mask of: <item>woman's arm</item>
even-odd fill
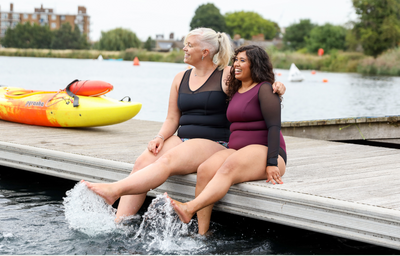
[[[178,107],[178,103],[179,87],[185,71],[182,71],[176,75],[173,81],[170,91],[168,110],[167,116],[158,134],[153,140],[149,142],[148,147],[149,151],[156,155],[160,151],[163,146],[164,141],[173,135],[176,131],[179,125],[179,121],[181,113]]]
[[[266,169],[267,177],[267,182],[271,181],[275,185],[275,181],[280,184],[283,184],[278,166],[278,160],[280,144],[281,117],[281,103],[280,99],[278,95],[273,93],[272,87],[269,83],[265,83],[260,87],[259,94],[259,100],[261,109],[268,131],[268,142],[267,165]]]
[[[268,145],[267,166],[277,166],[280,143],[281,117],[281,105],[280,99],[278,95],[273,93],[272,87],[269,83],[265,83],[260,86],[259,93],[258,95],[261,109],[268,131]]]
[[[286,88],[284,84],[278,81],[277,81],[272,85],[273,89],[273,93],[277,93],[280,96],[284,95],[286,91]],[[226,84],[228,76],[229,76],[230,72],[231,66],[227,66],[223,71],[222,84],[223,90],[226,94],[228,90],[228,85]]]

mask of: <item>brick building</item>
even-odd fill
[[[86,8],[82,6],[78,6],[78,12],[76,15],[62,14],[57,14],[53,12],[53,9],[43,8],[42,4],[40,8],[34,8],[34,12],[30,13],[14,12],[14,7],[12,3],[10,3],[10,12],[2,11],[0,5],[0,38],[4,37],[6,32],[8,28],[15,28],[18,23],[22,23],[29,22],[33,25],[34,23],[38,24],[42,26],[48,25],[51,30],[59,29],[63,23],[69,22],[73,29],[77,25],[82,33],[86,33],[87,36],[89,36],[90,28],[90,16],[88,16],[86,12]]]

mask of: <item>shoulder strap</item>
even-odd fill
[[[189,80],[192,69],[190,69],[185,72],[183,77],[182,78],[179,88],[179,92],[188,93],[189,91]]]
[[[79,97],[73,93],[70,89],[70,88],[74,83],[79,81],[80,80],[76,79],[69,84],[67,86],[65,89],[66,93],[71,97],[73,97],[74,101],[73,102],[73,107],[78,107],[79,105]]]

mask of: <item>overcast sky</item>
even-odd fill
[[[227,0],[116,0],[112,1],[94,0],[0,0],[1,11],[10,11],[10,3],[14,3],[14,12],[32,12],[43,4],[43,8],[52,8],[56,14],[77,14],[77,6],[85,6],[91,18],[90,39],[95,41],[100,39],[101,31],[107,31],[119,27],[132,30],[144,42],[150,35],[153,39],[158,34],[163,34],[167,39],[172,31],[177,39],[189,33],[190,23],[195,11],[201,4],[212,3],[220,10],[221,14],[238,11],[255,11],[265,18],[276,22],[282,27],[286,27],[303,19],[309,19],[314,23],[321,25],[328,22],[337,25],[342,25],[351,20],[355,20],[356,16],[350,0]]]

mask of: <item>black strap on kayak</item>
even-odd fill
[[[124,101],[125,98],[128,98],[128,102],[131,102],[131,98],[128,96],[123,97],[120,101]]]
[[[76,79],[69,84],[67,86],[65,89],[67,94],[71,97],[73,97],[74,101],[73,102],[73,107],[78,107],[79,105],[79,97],[73,93],[70,89],[70,88],[74,83],[79,81],[80,80]]]

